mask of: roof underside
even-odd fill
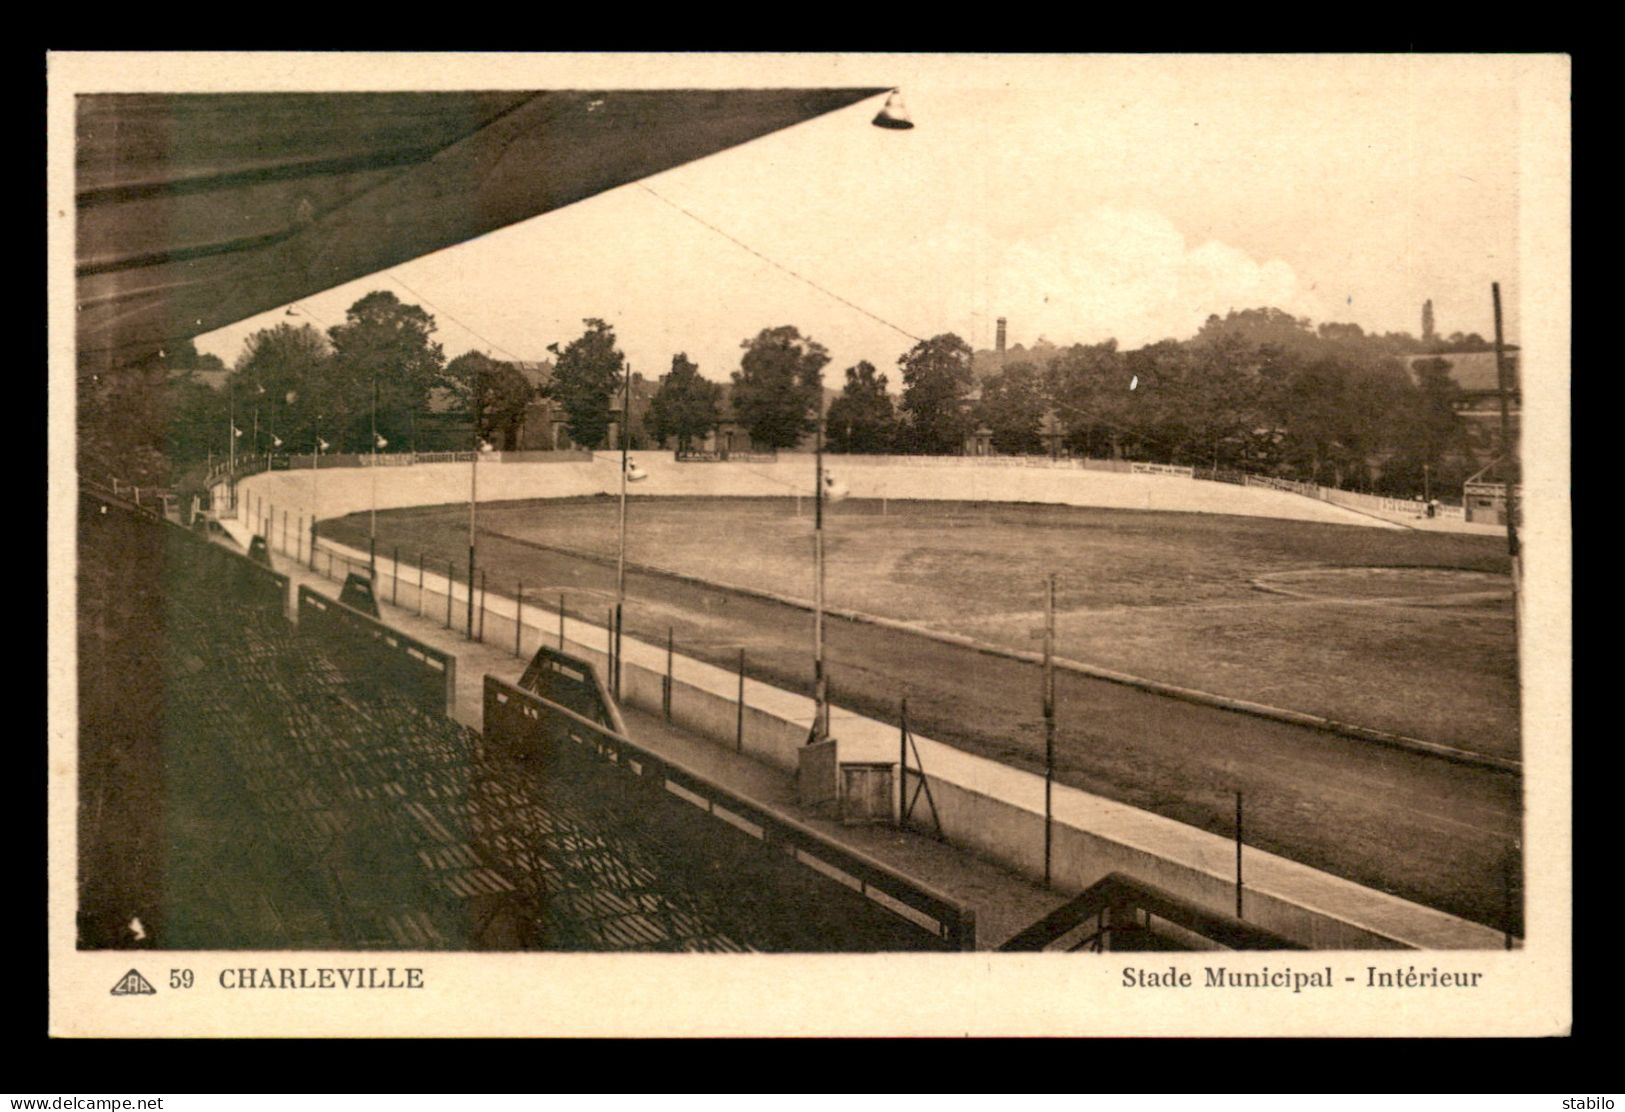
[[[91,95],[77,101],[76,253],[78,362],[82,372],[140,361],[164,346],[776,131],[885,91],[881,88],[619,91],[536,91],[352,94]]]

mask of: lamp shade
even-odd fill
[[[871,123],[878,127],[901,130],[914,128],[899,91],[892,91],[882,108]]]

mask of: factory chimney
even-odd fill
[[[1006,349],[1006,318],[1001,316],[997,318],[996,327],[996,353],[1002,357]]]

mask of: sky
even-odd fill
[[[342,321],[347,305],[381,287],[434,313],[448,358],[474,348],[502,358],[537,359],[580,333],[587,316],[610,320],[635,371],[658,377],[681,350],[719,382],[737,369],[742,341],[764,328],[791,323],[830,349],[829,383],[862,358],[899,380],[896,359],[919,338],[954,331],[977,348],[992,347],[996,317],[1008,318],[1009,343],[1118,341],[1124,347],[1192,335],[1210,313],[1268,305],[1309,317],[1419,334],[1422,301],[1432,298],[1438,331],[1493,333],[1490,282],[1502,283],[1509,342],[1518,339],[1518,59],[1470,57],[875,57],[791,56],[774,60],[688,57],[642,67],[618,59],[532,60],[484,70],[475,86],[449,73],[437,78],[450,87],[898,86],[916,127],[906,132],[871,127],[879,97],[300,301],[295,311],[320,328]],[[234,362],[251,331],[290,319],[281,308],[198,338],[198,347]]]

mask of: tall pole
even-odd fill
[[[1243,794],[1238,790],[1235,794],[1235,820],[1234,824],[1235,842],[1235,887],[1236,919],[1243,919],[1243,879],[1242,864],[1243,842]]]
[[[815,561],[815,622],[814,626],[815,654],[815,711],[812,741],[820,742],[828,738],[827,679],[825,673],[824,648],[824,601],[825,579],[823,528],[823,444],[824,422],[821,379],[815,404],[818,408],[815,429],[815,524],[814,539]]]
[[[477,464],[480,451],[478,384],[479,373],[477,368],[471,373],[471,421],[473,448],[471,463],[470,511],[469,522],[467,636],[472,640],[474,635],[474,606],[473,587],[476,562],[477,496]],[[448,579],[448,607],[451,587]]]
[[[619,534],[616,587],[614,666],[613,675],[615,699],[620,700],[622,668],[621,658],[622,644],[621,632],[624,594],[627,508],[630,394],[631,369],[629,363],[623,371],[623,405],[620,418],[621,464],[619,491]]]
[[[376,557],[376,513],[377,491],[377,453],[378,443],[377,420],[378,388],[376,370],[372,377],[371,433],[371,465],[369,523],[369,576],[375,585],[377,580]]]
[[[227,379],[228,395],[228,471],[227,475],[228,505],[234,509],[236,504],[235,471],[235,447],[236,435],[234,405],[234,386],[229,375]]]
[[[310,567],[314,572],[316,565],[316,553],[317,533],[316,526],[319,495],[318,485],[319,473],[319,461],[321,450],[320,417],[318,413],[315,423],[312,460],[312,496],[310,534],[309,543]]]
[[[1045,734],[1045,783],[1044,872],[1046,886],[1051,882],[1053,827],[1052,795],[1054,772],[1055,706],[1053,653],[1054,648],[1056,575],[1052,572],[1047,578],[1042,687],[1042,696]]]
[[[1520,549],[1514,511],[1514,476],[1513,465],[1518,460],[1511,436],[1509,408],[1509,375],[1504,350],[1502,312],[1499,283],[1495,281],[1492,285],[1495,329],[1495,347],[1501,430],[1501,447],[1506,483],[1505,509],[1508,549],[1511,565],[1515,629],[1517,620],[1520,588]]]

